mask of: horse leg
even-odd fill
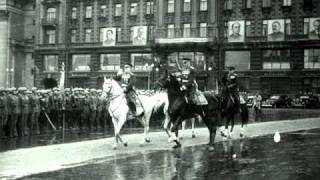
[[[115,140],[113,145],[112,146],[113,149],[116,149],[117,148],[118,140],[117,131],[118,127],[118,123],[116,119],[112,117],[112,121],[114,128]]]
[[[171,124],[170,121],[169,115],[166,113],[165,114],[165,118],[163,126],[165,130],[165,131],[167,134],[169,138],[168,140],[169,144],[171,141],[171,134],[169,129],[170,129],[169,125]]]
[[[127,142],[123,141],[120,135],[120,131],[122,127],[126,121],[126,112],[125,115],[119,118],[119,120],[116,131],[116,135],[119,141],[125,146],[129,145],[128,144]]]
[[[195,135],[194,128],[195,122],[195,118],[193,118],[191,119],[192,127],[192,138],[193,138],[197,137]]]
[[[172,148],[176,148],[181,147],[181,142],[180,144],[178,137],[177,139],[178,135],[178,132],[179,126],[181,123],[181,119],[179,116],[174,123],[171,129],[171,133],[172,131],[173,133],[172,137],[173,141],[177,144]]]

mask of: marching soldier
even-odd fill
[[[30,96],[31,106],[31,115],[29,127],[30,131],[30,133],[34,135],[35,134],[40,134],[39,120],[41,108],[40,105],[40,97],[37,92],[37,88],[34,87],[30,90],[32,90],[32,92]]]
[[[74,126],[73,122],[72,121],[72,106],[70,93],[70,89],[68,88],[66,88],[65,91],[64,102],[65,100],[65,119],[67,128],[73,128]]]
[[[97,115],[96,120],[98,124],[97,123],[98,128],[105,127],[105,123],[104,122],[105,120],[103,118],[103,114],[104,102],[105,98],[103,97],[102,96],[102,90],[98,89],[100,90],[97,90],[97,97],[98,101],[97,106]],[[102,122],[102,126],[101,124]]]
[[[120,81],[121,86],[123,89],[126,96],[127,101],[128,105],[129,108],[132,113],[132,117],[135,117],[140,116],[144,113],[143,108],[138,98],[134,88],[136,80],[136,78],[135,74],[132,73],[132,67],[133,67],[130,63],[126,63],[124,66],[124,71],[120,70],[115,78],[115,80]]]
[[[74,88],[73,91],[73,95],[71,97],[72,114],[72,120],[77,127],[81,129],[82,129],[81,117],[82,115],[82,106],[81,108],[82,103],[82,99],[83,99],[80,94],[80,89],[78,88]]]
[[[38,95],[41,95],[40,100],[40,109],[41,107],[40,116],[40,120],[39,118],[40,125],[43,129],[40,131],[43,132],[48,133],[49,129],[49,124],[47,118],[45,114],[49,115],[50,109],[49,90],[38,90]]]

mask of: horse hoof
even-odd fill
[[[192,138],[196,138],[195,134],[192,134]]]
[[[242,133],[240,133],[240,138],[243,138],[244,136],[244,134]]]
[[[207,149],[209,152],[213,152],[214,151],[214,147],[210,145],[209,145]]]
[[[129,143],[125,142],[123,143],[124,147],[127,147],[129,145],[127,144]]]
[[[152,141],[148,138],[146,139],[145,140],[146,143],[150,143]]]

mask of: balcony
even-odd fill
[[[42,25],[45,26],[56,27],[58,25],[58,21],[57,18],[43,18],[41,22]]]
[[[300,34],[293,34],[289,35],[285,35],[284,40],[285,41],[299,41],[308,40],[308,35]],[[266,42],[268,41],[267,36],[250,36],[245,38],[245,42]],[[283,42],[281,41],[269,41],[272,42]]]
[[[176,43],[174,44],[185,43],[203,43],[212,42],[216,40],[218,34],[216,28],[208,27],[206,27],[202,28],[198,27],[196,28],[190,28],[190,31],[189,36],[185,37],[183,36],[184,30],[183,28],[179,28],[167,29],[168,28],[162,29],[156,29],[155,36],[155,42],[159,44]]]
[[[59,0],[45,0],[40,3],[44,4],[48,4],[46,5],[51,4],[51,5],[54,4],[58,4],[62,2]]]

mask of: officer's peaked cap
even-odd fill
[[[130,63],[125,63],[124,66],[127,65],[131,67],[132,67],[134,66]]]
[[[189,58],[184,58],[181,60],[186,61],[191,61],[191,59]]]
[[[235,67],[231,66],[229,66],[228,69],[231,70],[235,70]]]

